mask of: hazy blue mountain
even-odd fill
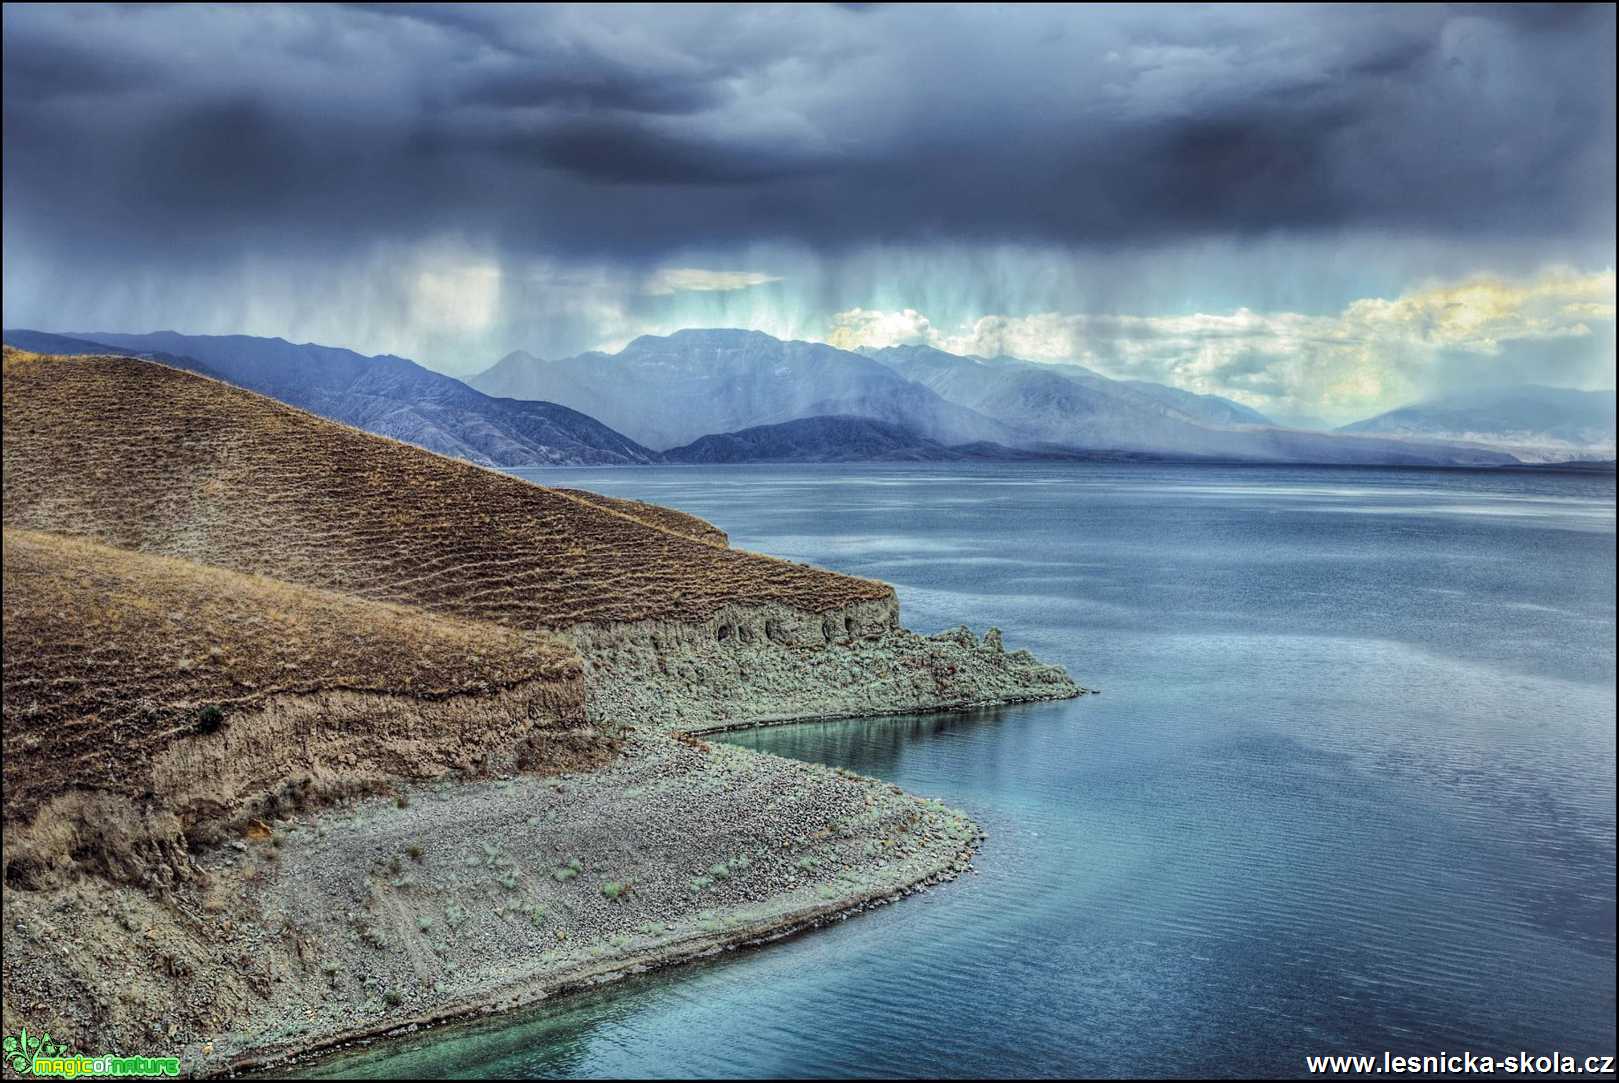
[[[983,440],[1013,445],[1027,438],[1014,421],[992,419],[946,399],[869,358],[819,343],[785,342],[759,332],[736,330],[685,330],[669,336],[642,336],[616,354],[589,353],[562,360],[542,361],[521,353],[511,355],[468,382],[489,395],[545,398],[591,414],[650,447],[664,448],[683,445],[701,437],[811,417],[837,415],[858,416],[895,424],[945,445]]]
[[[1078,366],[1041,365],[1012,359],[961,357],[922,345],[860,351],[903,377],[926,386],[948,400],[997,419],[1016,417],[1031,438],[1058,444],[1092,448],[1187,448],[1194,422],[1178,410]]]
[[[1202,423],[1229,427],[1246,425],[1275,426],[1276,422],[1252,408],[1225,397],[1211,394],[1201,394],[1147,381],[1117,381],[1129,388],[1174,408],[1191,418]]]
[[[928,387],[946,399],[1003,422],[1016,418],[1027,447],[1034,443],[1161,458],[1330,463],[1374,463],[1424,465],[1489,465],[1516,462],[1509,453],[1428,441],[1373,437],[1351,437],[1263,426],[1250,421],[1237,404],[1224,400],[1226,407],[1158,386],[1111,380],[1080,366],[1031,363],[1013,358],[965,358],[922,345],[860,350],[904,377]],[[1208,423],[1209,413],[1243,418],[1239,428]]]
[[[1616,395],[1614,391],[1587,391],[1527,385],[1476,391],[1430,399],[1342,427],[1339,432],[1478,442],[1511,449],[1522,457],[1542,459],[1613,459],[1615,450]]]
[[[147,334],[83,333],[61,336],[21,330],[3,332],[6,341],[25,348],[73,352],[111,347],[113,352],[138,353],[210,375],[331,419],[445,454],[484,464],[501,466],[634,464],[657,461],[657,454],[589,416],[557,403],[494,398],[408,360],[390,355],[369,357],[344,349],[246,336],[196,336],[164,331]]]
[[[680,461],[820,461],[987,458],[1162,459],[1432,465],[1503,465],[1519,461],[1505,449],[1435,439],[1449,431],[1319,433],[1264,426],[1233,402],[1140,383],[1110,380],[1079,366],[1037,364],[1010,358],[965,358],[920,346],[851,352],[816,343],[784,342],[757,332],[702,329],[637,339],[617,355],[593,353],[555,362],[514,354],[473,380],[481,390],[398,357],[246,336],[83,333],[65,336],[22,330],[5,332],[6,340],[27,348],[69,353],[96,349],[150,356],[238,384],[327,417],[437,451],[492,465],[631,464],[663,460],[644,444],[676,448]],[[1606,396],[1606,445],[1586,443],[1557,457],[1612,458],[1613,397]],[[1589,437],[1589,426],[1558,431]],[[519,397],[540,393],[564,403]]]
[[[745,429],[737,432],[707,435],[689,444],[663,452],[665,461],[684,463],[938,461],[953,461],[986,456],[957,450],[927,438],[902,425],[869,418],[844,415],[813,417]]]
[[[690,444],[663,452],[665,463],[868,462],[1051,461],[1160,461],[1165,457],[1147,453],[1087,450],[1046,444],[1017,448],[985,441],[946,446],[905,427],[869,418],[846,416],[820,416],[703,437]]]
[[[1204,426],[1274,425],[1263,415],[1231,400],[1212,395],[1201,395],[1145,381],[1114,381],[1079,365],[1034,363],[1011,357],[984,358],[959,356],[925,346],[904,346],[881,349],[862,348],[859,352],[940,393],[943,397],[998,417],[1015,410],[1024,412],[1025,425],[1049,440],[1092,446],[1112,446],[1144,435],[1143,428],[1163,428],[1166,421],[1173,427],[1187,423]]]

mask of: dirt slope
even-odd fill
[[[590,501],[344,427],[218,382],[151,362],[122,357],[49,358],[6,348],[4,366],[4,520],[7,525],[89,536],[120,546],[519,628],[562,628],[585,622],[704,621],[727,603],[777,603],[813,614],[894,597],[889,586],[698,541]]]

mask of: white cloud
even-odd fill
[[[643,290],[647,295],[664,296],[687,292],[730,292],[781,281],[780,277],[756,272],[685,267],[681,268],[661,268],[648,277]]]
[[[834,315],[826,341],[847,348],[922,343],[957,354],[984,356],[1006,355],[1042,362],[1078,362],[1112,377],[1149,379],[1196,392],[1220,394],[1279,415],[1317,414],[1334,421],[1353,420],[1441,390],[1460,373],[1474,383],[1543,382],[1606,387],[1613,384],[1615,275],[1612,268],[1590,274],[1557,268],[1530,279],[1510,280],[1481,276],[1459,282],[1430,284],[1392,299],[1368,298],[1354,301],[1335,315],[1253,311],[1157,316],[1045,313],[982,316],[951,329],[939,328],[917,310],[885,311],[856,308]]]
[[[831,328],[826,335],[826,342],[844,349],[852,349],[862,346],[882,347],[919,344],[936,345],[940,336],[925,316],[910,308],[897,312],[886,312],[857,307],[834,315]]]

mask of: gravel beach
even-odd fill
[[[778,934],[964,870],[980,834],[962,814],[882,782],[697,739],[627,730],[617,762],[587,774],[436,783],[274,824],[199,858],[200,872],[164,902],[132,889],[80,884],[13,896],[4,920],[24,953],[61,954],[67,964],[16,972],[9,987],[19,1009],[40,1009],[58,1034],[93,1031],[130,1048],[178,1053],[189,1072],[210,1073],[274,1065],[367,1036],[528,1004],[561,992]]]

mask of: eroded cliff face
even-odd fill
[[[220,734],[190,736],[174,743],[153,759],[155,790],[190,823],[268,804],[289,786],[320,793],[456,774],[474,778],[523,770],[554,771],[576,769],[604,761],[607,752],[594,748],[594,731],[581,717],[582,680],[557,682],[533,681],[486,695],[429,700],[403,696],[377,696],[338,691],[277,699],[261,710],[234,720]]]
[[[812,613],[777,604],[727,606],[701,622],[651,622],[578,625],[566,630],[586,661],[587,712],[592,721],[697,732],[792,720],[953,709],[986,704],[1068,698],[1084,692],[1061,667],[1043,664],[1027,651],[1005,651],[999,631],[992,628],[982,641],[964,627],[927,637],[901,627],[897,599],[892,597]]]
[[[532,681],[484,694],[433,699],[338,690],[272,697],[261,708],[234,716],[217,731],[180,737],[151,759],[150,788],[143,795],[70,789],[45,802],[31,818],[6,824],[5,871],[7,883],[36,887],[90,873],[115,881],[165,889],[194,873],[193,852],[285,815],[357,795],[390,791],[396,785],[451,775],[468,780],[522,771],[546,773],[594,768],[611,760],[617,743],[583,719],[581,679]]]

